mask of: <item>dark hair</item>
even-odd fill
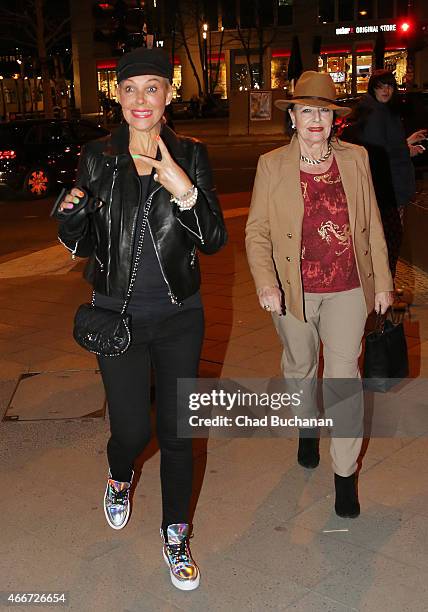
[[[296,104],[292,103],[285,112],[286,116],[285,120],[286,122],[286,130],[289,135],[292,136],[295,134],[296,130],[292,128],[292,120],[290,115],[288,111],[293,110]],[[328,140],[329,143],[335,135],[338,127],[337,122],[337,116],[336,111],[333,111],[333,118],[331,131]]]
[[[393,94],[391,100],[387,104],[394,103],[397,95],[398,89],[397,83],[395,78],[392,72],[382,69],[374,71],[369,80],[368,85],[368,93],[376,100],[375,90],[380,85],[391,85],[393,88]]]

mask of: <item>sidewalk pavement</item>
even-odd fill
[[[294,610],[305,612],[362,610],[372,612],[421,612],[427,609],[428,464],[427,441],[423,438],[372,438],[363,461],[359,487],[362,512],[357,520],[345,520],[335,516],[333,485],[327,439],[321,440],[321,466],[309,472],[296,464],[296,439],[211,439],[206,450],[200,440],[195,444],[196,484],[201,490],[194,520],[193,553],[201,568],[201,587],[193,593],[179,592],[172,586],[161,553],[158,531],[160,518],[159,454],[154,440],[141,459],[143,469],[135,491],[132,519],[123,531],[112,531],[106,523],[101,506],[107,469],[105,450],[108,433],[107,418],[0,422],[2,503],[2,558],[0,564],[1,592],[68,592],[69,609],[80,611],[228,611]],[[56,372],[59,378],[96,370],[96,360],[78,347],[70,336],[75,306],[88,299],[89,288],[81,278],[82,262],[71,268],[66,253],[61,264],[44,268],[42,255],[19,276],[15,262],[0,265],[0,416],[4,413],[22,374]],[[206,335],[201,364],[202,376],[257,377],[280,375],[280,347],[269,316],[259,308],[244,253],[243,231],[246,217],[240,211],[228,213],[229,244],[220,254],[202,258],[203,296],[206,312]],[[428,275],[400,264],[399,278],[415,287],[415,298],[406,327],[412,377],[428,376]],[[81,392],[61,393],[43,386],[43,381],[29,399],[38,410],[54,398],[60,410],[87,400]]]

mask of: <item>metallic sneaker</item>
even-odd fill
[[[126,524],[129,518],[130,512],[130,506],[129,493],[133,478],[134,472],[132,472],[131,481],[129,482],[124,482],[116,481],[111,478],[111,474],[109,471],[109,477],[106,488],[104,499],[104,512],[109,526],[117,530],[122,529]]]
[[[199,586],[200,578],[200,574],[199,569],[192,557],[189,546],[189,524],[173,524],[168,526],[167,531],[167,542],[165,539],[163,529],[160,530],[161,536],[163,543],[163,556],[170,570],[170,575],[172,583],[175,587],[181,590],[191,590],[195,589]]]

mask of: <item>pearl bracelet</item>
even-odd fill
[[[180,211],[188,210],[192,208],[196,203],[198,195],[198,190],[196,186],[192,185],[188,191],[178,198],[171,195],[170,200],[171,203],[176,203],[178,206]]]

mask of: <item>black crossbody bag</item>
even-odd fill
[[[91,303],[85,303],[79,306],[74,319],[73,337],[80,346],[90,352],[103,357],[114,357],[122,355],[129,347],[131,343],[131,315],[126,312],[132,294],[142,250],[144,237],[148,220],[148,214],[151,207],[153,192],[146,203],[131,277],[124,303],[120,313],[100,307],[95,305],[95,291],[94,289]]]

